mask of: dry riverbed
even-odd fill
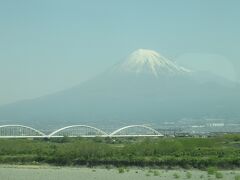
[[[240,180],[240,170],[229,170],[209,172],[205,171],[195,170],[185,170],[181,169],[177,170],[151,169],[145,168],[146,169],[134,168],[115,168],[109,169],[98,167],[94,168],[80,167],[65,167],[43,166],[28,166],[0,165],[0,180],[82,180],[144,180],[155,180],[159,179],[164,180],[181,179],[204,180],[212,180],[216,179],[229,180]]]

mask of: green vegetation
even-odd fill
[[[219,179],[223,178],[223,174],[220,172],[216,172],[215,175],[217,179]]]
[[[209,174],[216,174],[217,169],[211,167],[226,168],[240,168],[240,135],[228,135],[226,136],[222,136],[207,138],[113,138],[68,138],[36,139],[0,139],[0,164],[47,164],[64,166],[73,165],[85,165],[90,167],[98,165],[104,165],[107,167],[115,166],[119,167],[134,166],[145,167],[143,166],[156,167],[175,167],[207,169]]]
[[[155,170],[153,172],[154,177],[155,176],[160,176],[160,175],[159,171]]]
[[[240,180],[240,175],[236,175],[235,178],[235,180]]]
[[[192,175],[190,172],[187,172],[186,174],[186,178],[189,179],[191,179]]]
[[[215,167],[209,167],[207,170],[207,171],[209,175],[213,175],[217,172],[217,168]]]
[[[148,177],[152,175],[149,173],[144,174]]]
[[[150,169],[149,168],[148,173],[153,173],[153,171],[154,170]]]
[[[119,169],[118,167],[118,172],[120,173],[124,173],[124,168],[120,167]]]
[[[173,176],[175,179],[179,179],[180,177],[180,175],[176,173],[174,173]]]

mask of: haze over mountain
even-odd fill
[[[236,119],[240,117],[239,107],[240,107],[240,85],[207,72],[195,72],[190,69],[184,68],[169,60],[153,50],[139,49],[130,54],[126,59],[112,67],[104,73],[86,82],[80,84],[70,89],[46,96],[30,100],[22,101],[0,107],[0,122],[9,124],[13,123],[37,126],[42,127],[47,125],[56,127],[64,125],[77,124],[89,124],[93,123],[97,124],[118,125],[122,123],[127,124],[153,123],[157,125],[162,122],[171,121],[175,121],[187,118],[195,119],[207,117],[213,118]]]

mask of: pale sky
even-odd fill
[[[25,99],[37,97],[71,87],[95,76],[124,58],[133,51],[140,48],[152,49],[173,60],[187,62],[194,66],[198,64],[217,73],[222,72],[224,76],[233,77],[238,80],[240,79],[240,22],[239,0],[180,0],[122,0],[118,1],[108,0],[42,0],[38,1],[32,0],[11,0],[7,1],[1,0],[0,5],[0,105]]]

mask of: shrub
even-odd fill
[[[189,172],[186,173],[186,178],[189,179],[192,177],[192,174]]]
[[[154,170],[150,169],[149,168],[148,173],[153,173],[153,171]]]
[[[109,169],[110,171],[111,167],[110,165],[106,165],[105,167],[108,171]]]
[[[145,173],[147,174],[145,175],[149,177],[151,175],[149,173]]]
[[[174,173],[173,176],[175,179],[179,179],[180,177],[180,175],[176,173]]]
[[[240,180],[240,175],[236,175],[235,178],[235,180]]]
[[[154,177],[155,176],[159,176],[160,175],[159,171],[155,170],[153,172]]]
[[[118,172],[120,173],[124,173],[124,168],[118,168]]]
[[[217,168],[215,167],[210,167],[207,169],[207,173],[210,175],[212,175],[216,173],[217,172]]]
[[[218,180],[219,179],[223,178],[223,174],[220,172],[216,172],[215,176]]]

